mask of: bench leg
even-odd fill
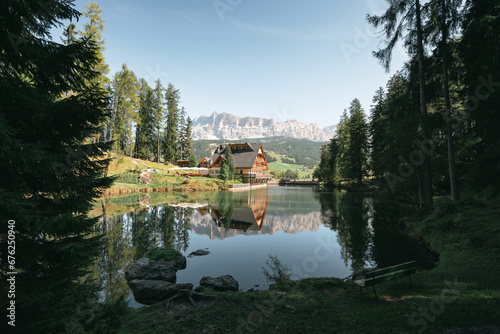
[[[411,275],[409,275],[410,282],[413,289],[413,283],[412,282]]]
[[[375,294],[376,299],[378,300],[378,297],[376,291],[375,285],[373,285],[373,289]]]

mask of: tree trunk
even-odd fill
[[[441,20],[442,30],[442,47],[443,69],[444,92],[445,102],[445,119],[447,135],[447,141],[448,157],[450,180],[451,197],[454,202],[460,200],[457,177],[456,172],[454,147],[453,140],[450,96],[449,92],[448,63],[448,45],[447,43],[448,33],[445,14],[447,9],[446,0],[441,0],[442,8],[442,16]]]
[[[427,132],[427,112],[425,90],[425,72],[422,29],[421,18],[421,12],[420,1],[416,0],[416,9],[417,31],[417,45],[418,55],[419,75],[420,97],[421,128],[422,145],[427,145],[429,142]],[[425,206],[426,209],[433,209],[433,192],[432,187],[431,164],[431,159],[432,151],[426,156],[424,152],[423,175],[423,182]]]
[[[160,134],[158,131],[157,146],[157,163],[160,163]]]

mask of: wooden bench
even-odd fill
[[[376,292],[375,285],[381,283],[392,280],[396,280],[399,278],[407,276],[409,277],[411,285],[413,286],[410,275],[416,273],[416,260],[408,262],[389,267],[374,270],[366,273],[363,279],[361,279],[354,281],[360,288],[360,292],[362,292],[362,288],[372,286],[374,290],[376,298],[378,298]]]

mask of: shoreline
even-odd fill
[[[120,333],[130,333],[140,331],[150,333],[169,327],[171,333],[198,332],[209,324],[213,332],[227,333],[242,332],[329,332],[350,333],[363,332],[370,327],[373,333],[402,332],[439,332],[450,330],[459,334],[461,329],[478,328],[486,333],[500,329],[500,292],[496,285],[500,269],[496,264],[500,259],[498,252],[492,251],[500,242],[500,229],[498,207],[492,208],[479,201],[469,200],[453,203],[445,198],[436,198],[436,209],[425,218],[404,217],[400,220],[419,236],[434,250],[440,254],[440,264],[432,270],[420,270],[412,276],[413,287],[404,279],[377,285],[378,301],[369,288],[360,295],[358,288],[352,282],[334,278],[305,279],[287,284],[272,284],[269,289],[250,292],[215,293],[221,302],[197,308],[185,305],[169,306],[165,315],[166,301],[149,307],[130,311],[130,315],[125,318]]]

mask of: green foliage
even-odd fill
[[[268,281],[280,284],[287,284],[291,282],[291,270],[286,266],[281,264],[280,260],[278,259],[277,255],[269,255],[269,259],[266,262],[267,266],[269,267],[270,271],[266,268],[262,267],[264,275],[265,275]]]
[[[345,152],[345,157],[348,159],[345,161],[346,167],[346,174],[343,176],[348,179],[354,179],[361,185],[363,176],[366,175],[367,166],[366,164],[368,155],[367,148],[368,141],[367,132],[368,131],[363,109],[358,99],[354,99],[351,103],[349,110],[349,117],[347,125],[347,130],[349,134],[349,139],[347,152]]]
[[[139,102],[140,106],[139,113],[139,121],[136,130],[135,154],[137,158],[145,160],[150,160],[156,146],[155,115],[155,95],[154,91],[147,83],[144,79],[140,79],[141,87],[139,94]]]
[[[233,180],[235,175],[235,168],[234,161],[232,155],[232,151],[229,145],[224,151],[224,158],[221,165],[220,178],[225,181]]]
[[[164,136],[163,148],[165,163],[171,163],[175,164],[177,155],[178,144],[178,131],[179,113],[179,109],[178,105],[180,97],[179,92],[173,85],[174,84],[169,83],[167,88],[165,97],[167,102],[167,111],[166,126]]]
[[[348,180],[356,180],[358,187],[362,184],[363,177],[368,174],[368,167],[367,163],[368,157],[368,126],[366,122],[363,110],[358,99],[354,99],[349,109],[349,116],[345,110],[340,122],[337,127],[337,134],[328,144],[322,147],[320,164],[314,175],[331,187],[339,184],[341,179]]]
[[[126,183],[131,184],[139,184],[138,178],[139,180],[139,174],[135,172],[133,172],[127,171],[127,172],[119,174],[116,180],[118,182]]]
[[[180,255],[181,255],[178,251],[172,248],[155,248],[153,249],[147,253],[147,255],[150,261],[161,260],[173,261],[174,260]]]
[[[116,141],[115,148],[116,153],[121,152],[126,153],[128,152],[131,157],[133,148],[133,123],[139,121],[139,112],[140,102],[137,93],[140,89],[140,85],[133,71],[129,70],[126,64],[123,64],[121,70],[115,74],[112,84],[113,89],[112,116],[113,121],[112,128],[112,140]]]
[[[53,29],[61,26],[60,22],[78,18],[79,14],[68,1],[52,1],[45,3],[34,1],[7,2],[8,10],[0,10],[0,20],[3,24],[0,39],[0,97],[0,151],[2,162],[0,166],[0,214],[4,227],[2,234],[6,233],[7,220],[15,220],[16,252],[16,330],[21,333],[62,333],[68,323],[73,322],[88,332],[97,331],[110,319],[102,319],[98,314],[93,322],[84,314],[75,312],[78,308],[98,305],[98,284],[87,275],[95,259],[101,255],[102,240],[100,235],[94,235],[96,220],[86,216],[95,198],[101,196],[104,189],[110,186],[112,179],[102,177],[108,162],[103,156],[111,146],[107,143],[85,144],[97,134],[108,116],[108,92],[98,85],[87,85],[98,78],[99,73],[93,71],[99,63],[99,49],[94,40],[83,38],[66,45],[57,44],[48,38]],[[2,251],[0,264],[2,273],[9,271],[6,251]],[[7,37],[8,32],[20,37],[24,42],[14,46]],[[8,300],[2,297],[0,304],[5,311]],[[7,251],[6,239],[2,238],[1,249]],[[2,284],[1,294],[7,297],[7,292]]]

